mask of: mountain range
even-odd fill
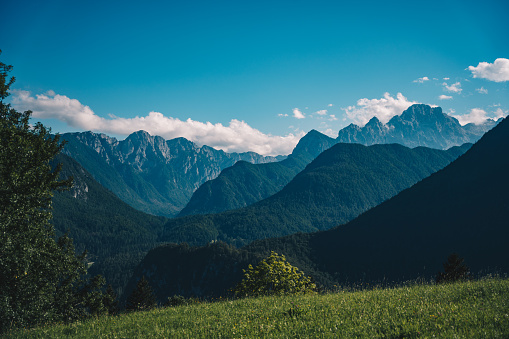
[[[443,149],[469,142],[474,142],[487,130],[498,123],[489,119],[485,124],[461,126],[455,118],[443,113],[441,109],[419,104],[411,106],[399,116],[395,116],[385,125],[375,118],[363,127],[351,125],[340,131],[337,139],[330,138],[316,131],[312,131],[302,138],[290,156],[266,157],[252,152],[240,153],[229,153],[206,146],[199,146],[183,138],[167,140],[140,130],[120,141],[106,135],[89,132],[79,133],[67,133],[62,136],[68,142],[63,152],[75,159],[101,184],[131,206],[147,213],[169,217],[213,213],[244,207],[271,196],[283,188],[287,183],[319,154],[338,142],[358,143],[369,145],[379,143],[399,143],[409,147],[424,146]]]
[[[445,149],[463,144],[476,142],[483,134],[498,123],[492,120],[488,120],[484,123],[479,125],[469,124],[461,126],[456,118],[443,113],[440,107],[433,108],[427,105],[417,104],[411,106],[400,115],[392,118],[387,124],[383,124],[375,117],[363,127],[351,124],[340,131],[337,139],[333,139],[317,131],[313,130],[302,138],[288,159],[278,163],[259,165],[239,164],[222,172],[216,179],[207,182],[194,193],[186,207],[180,212],[178,216],[197,214],[217,213],[247,206],[270,196],[282,189],[286,184],[312,160],[319,154],[337,143],[358,143],[366,145],[396,143],[404,145],[411,148],[420,146],[424,146],[432,148]]]
[[[105,135],[90,132],[78,133],[66,133],[61,136],[67,143],[63,152],[76,160],[102,185],[113,192],[122,200],[135,208],[147,213],[164,216],[174,216],[186,205],[194,191],[203,183],[218,176],[221,170],[231,166],[241,160],[257,163],[263,163],[277,161],[285,157],[272,157],[262,156],[253,152],[239,153],[229,153],[206,146],[200,147],[184,138],[165,140],[158,136],[152,136],[144,131],[139,131],[129,135],[126,139],[121,141]]]
[[[438,272],[449,254],[456,252],[465,258],[465,262],[476,274],[482,270],[504,272],[509,271],[509,248],[506,243],[509,232],[509,200],[507,194],[509,190],[509,179],[506,174],[509,168],[509,122],[506,118],[483,137],[464,154],[447,166],[347,223],[325,231],[259,240],[239,249],[223,244],[209,244],[204,247],[190,248],[186,245],[164,245],[151,250],[137,269],[130,283],[130,288],[143,273],[149,277],[159,297],[178,293],[184,295],[198,295],[205,292],[209,295],[222,295],[240,279],[241,269],[273,251],[287,255],[289,262],[301,268],[323,286],[381,282],[389,284],[419,277],[430,278]],[[194,268],[188,260],[203,258],[202,262]]]
[[[496,121],[489,119],[482,124],[475,125],[473,123],[461,126],[457,119],[447,114],[443,113],[441,107],[433,107],[423,104],[414,104],[404,111],[401,115],[397,115],[392,118],[384,125],[377,117],[372,117],[367,124],[361,127],[352,123],[338,132],[337,142],[360,143],[365,145],[394,143],[398,143],[410,147],[424,146],[432,148],[445,149],[465,143],[474,143],[486,132],[495,126],[500,120]]]

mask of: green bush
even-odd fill
[[[303,294],[316,291],[316,286],[312,281],[310,277],[308,277],[296,267],[287,262],[284,255],[279,255],[272,251],[270,256],[262,261],[255,267],[249,265],[248,269],[244,271],[244,279],[235,287],[234,292],[237,297],[272,295]]]

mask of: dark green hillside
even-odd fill
[[[253,240],[301,232],[310,232],[327,229],[341,223],[347,222],[368,209],[373,207],[450,163],[461,152],[468,149],[468,145],[446,151],[423,148],[410,149],[400,145],[376,145],[367,147],[357,144],[338,144],[321,154],[290,182],[283,190],[269,198],[245,208],[216,214],[190,216],[169,220],[165,227],[161,241],[184,242],[194,245],[201,245],[216,239],[240,245],[246,244]]]
[[[457,252],[462,256],[474,272],[484,269],[492,269],[509,272],[509,248],[506,243],[509,236],[509,155],[509,120],[505,120],[489,132],[464,155],[447,167],[386,202],[369,211],[345,226],[340,226],[330,231],[316,234],[308,244],[314,251],[314,262],[318,264],[321,270],[337,275],[338,279],[379,279],[383,277],[390,279],[398,279],[420,275],[433,275],[441,268],[441,264],[450,253]]]
[[[143,260],[142,264],[138,266],[134,274],[137,279],[131,279],[126,288],[127,294],[134,289],[140,276],[148,277],[160,302],[164,302],[169,296],[180,295],[187,297],[198,296],[216,297],[228,295],[228,290],[242,278],[244,269],[250,264],[255,264],[264,258],[260,255],[236,248],[221,242],[217,242],[200,247],[191,247],[186,244],[167,244],[152,249]],[[172,291],[171,295],[167,295],[167,291]]]
[[[218,177],[203,184],[194,193],[186,207],[180,212],[179,216],[216,213],[244,207],[264,199],[280,191],[293,177],[322,152],[338,142],[314,129],[301,139],[291,154],[286,159],[279,162],[260,164],[253,164],[246,162],[239,162],[233,166],[222,171]]]
[[[133,269],[148,250],[157,244],[157,237],[166,219],[162,217],[157,217],[138,211],[123,202],[110,191],[101,186],[96,180],[73,159],[61,153],[54,159],[54,163],[63,163],[62,177],[73,176],[74,184],[70,191],[55,193],[53,199],[53,220],[57,233],[61,234],[69,230],[78,251],[88,250],[88,260],[94,262],[91,268],[91,273],[102,273],[113,286],[120,287],[126,283]]]

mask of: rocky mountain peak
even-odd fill
[[[334,139],[329,137],[324,134],[317,131],[313,129],[300,139],[298,143],[291,154],[295,156],[300,154],[305,153],[311,154],[314,159],[317,156],[322,152],[338,142]]]
[[[468,143],[474,143],[487,131],[493,127],[493,125],[487,124],[474,128],[471,126],[463,127],[459,124],[458,120],[444,113],[440,107],[434,107],[424,104],[414,104],[404,111],[401,115],[392,117],[387,124],[383,124],[374,116],[365,126],[361,127],[355,125],[351,125],[339,131],[337,141],[342,142],[360,143],[366,145],[389,143],[398,143],[410,147],[424,146],[433,148],[444,149]]]

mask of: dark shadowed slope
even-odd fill
[[[314,261],[318,269],[337,276],[340,280],[379,279],[384,277],[391,279],[413,278],[419,275],[433,275],[441,268],[441,264],[449,254],[456,252],[465,258],[466,263],[475,271],[491,268],[509,272],[509,247],[507,241],[509,234],[509,119],[505,120],[489,132],[465,154],[447,167],[386,202],[367,212],[348,224],[313,236],[308,245],[314,250]]]
[[[88,260],[94,262],[91,272],[104,274],[110,284],[120,288],[125,284],[133,269],[148,250],[157,244],[157,238],[167,218],[153,216],[136,210],[122,201],[110,191],[101,186],[83,167],[70,157],[60,153],[53,162],[63,164],[61,176],[66,178],[70,176],[74,177],[74,186],[68,191],[53,194],[53,223],[58,234],[62,234],[68,231],[78,251],[88,250]]]

